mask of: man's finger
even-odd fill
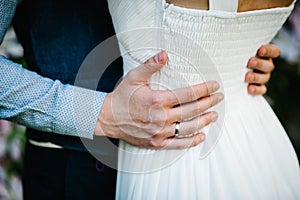
[[[153,74],[161,69],[165,64],[167,60],[168,59],[167,54],[165,51],[161,51],[161,52],[146,61],[145,63],[134,69],[129,72],[128,71],[127,78],[130,80],[128,81],[138,82],[147,83],[150,78]]]
[[[209,81],[204,83],[188,87],[176,89],[175,90],[157,91],[158,95],[159,97],[160,95],[160,99],[164,99],[164,103],[162,103],[166,106],[171,107],[181,104],[192,102],[197,100],[200,98],[208,96],[218,90],[220,86],[219,85],[216,81]]]
[[[180,135],[189,135],[194,133],[209,125],[210,123],[214,122],[218,119],[218,115],[216,112],[212,111],[196,117],[191,120],[187,121],[184,121],[180,123]],[[175,127],[174,125],[174,129],[175,131]]]
[[[205,140],[205,135],[204,133],[200,133],[194,136],[189,138],[184,138],[180,139],[173,137],[175,138],[170,138],[165,140],[164,142],[163,149],[184,149],[196,146]]]
[[[280,49],[276,46],[272,44],[267,44],[269,45],[264,45],[259,48],[257,52],[257,54],[259,57],[272,58],[276,58],[280,56]]]
[[[168,56],[166,52],[164,51],[162,51],[160,52],[154,56],[148,59],[144,64],[165,64],[168,58]]]
[[[181,105],[170,109],[169,113],[170,121],[174,122],[175,121],[182,121],[182,120],[194,117],[204,112],[218,103],[224,99],[224,95],[220,93],[217,93],[210,96],[205,97],[191,103]]]
[[[179,135],[182,136],[188,136],[196,133],[203,128],[214,122],[218,119],[218,114],[214,111],[212,111],[196,117],[190,120],[180,122],[179,127]],[[175,134],[176,123],[174,121],[174,123],[167,127],[165,131],[170,136],[168,137],[176,135]]]

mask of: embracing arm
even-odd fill
[[[54,81],[50,79],[42,77],[35,73],[27,70],[3,57],[0,57],[0,118],[7,119],[32,128],[48,132],[53,132],[63,134],[88,138],[92,138],[97,115],[101,107],[102,102],[105,97],[105,94],[86,89],[76,87],[69,85],[64,85],[59,81]]]
[[[122,139],[134,145],[150,148],[163,148],[167,146],[172,149],[184,148],[197,145],[204,140],[204,134],[198,134],[190,138],[180,139],[174,138],[174,133],[176,122],[202,113],[222,100],[222,95],[217,93],[211,96],[219,87],[213,82],[197,85],[190,88],[184,88],[172,91],[151,91],[147,84],[148,78],[162,67],[166,59],[161,62],[155,62],[152,58],[145,64],[133,70],[110,95],[68,85],[64,85],[60,82],[47,79],[27,70],[3,57],[0,57],[0,118],[8,119],[39,130],[89,138],[94,135],[105,136]],[[190,134],[216,120],[218,113],[210,112],[195,118],[192,122],[182,122],[181,134]],[[2,39],[14,13],[17,4],[10,0],[0,1],[0,12],[4,16],[0,20],[0,35]],[[134,103],[132,112],[128,113],[128,108],[125,104],[129,98]],[[147,135],[131,135],[137,130]],[[130,95],[138,88],[141,95]],[[165,119],[161,113],[163,112],[168,115]],[[110,108],[114,101],[114,109]],[[118,111],[116,115],[111,111]]]
[[[13,63],[4,57],[0,56],[0,119],[6,119],[38,130],[88,138],[92,139],[94,131],[96,120],[104,98],[107,94],[76,87],[69,85],[64,85],[59,81],[54,81],[22,68],[19,64]],[[0,2],[0,11],[1,15],[0,24],[0,40],[1,42],[14,14],[18,1],[5,0]]]

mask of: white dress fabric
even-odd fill
[[[218,80],[222,86],[220,90],[225,96],[224,102],[214,108],[220,116],[217,122],[203,130],[207,135],[207,140],[198,146],[184,150],[153,150],[138,148],[121,141],[119,153],[119,168],[116,199],[248,199],[300,199],[300,177],[299,164],[293,148],[285,131],[265,99],[261,96],[252,96],[247,93],[247,85],[244,81],[244,77],[247,71],[247,62],[250,57],[255,55],[258,48],[263,44],[269,43],[283,24],[293,8],[294,3],[288,7],[276,8],[238,13],[231,9],[237,9],[235,2],[229,10],[199,10],[182,8],[167,3],[163,0],[108,0],[109,7],[117,34],[124,63],[124,69],[125,73],[139,65],[163,49],[167,50],[169,57],[169,62],[159,72],[154,74],[149,82],[153,89],[172,89],[200,83],[210,80]]]

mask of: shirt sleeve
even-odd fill
[[[0,55],[0,118],[5,119],[42,131],[81,137],[92,139],[96,121],[104,99],[107,94],[100,92],[69,85],[65,85],[57,80],[55,81],[41,76],[35,73],[25,69],[20,65],[13,62]],[[4,35],[10,23],[16,8],[18,1],[5,0],[0,2],[0,41],[2,41]]]

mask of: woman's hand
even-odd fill
[[[253,69],[253,71],[246,74],[245,80],[248,84],[249,82],[248,89],[248,93],[254,95],[261,95],[266,93],[267,91],[266,85],[265,85],[269,80],[271,76],[271,72],[273,71],[275,67],[273,62],[273,58],[275,58],[279,57],[280,53],[280,51],[278,47],[274,45],[270,44],[267,45],[264,45],[259,48],[257,52],[257,56],[249,59],[247,67],[251,69]]]

